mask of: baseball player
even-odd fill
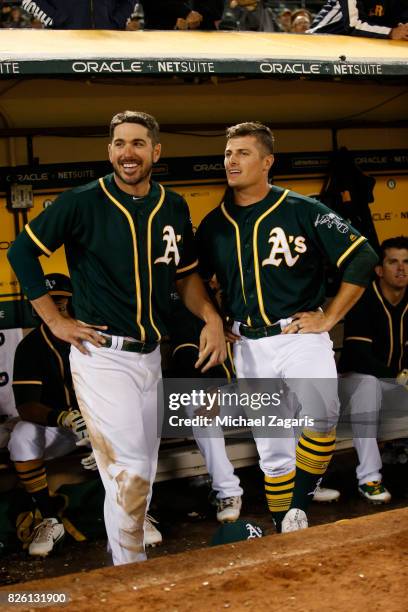
[[[8,445],[11,457],[20,481],[41,513],[42,521],[36,526],[28,551],[31,556],[47,556],[64,537],[64,527],[58,516],[58,498],[51,497],[48,489],[45,460],[63,456],[75,449],[76,445],[89,445],[89,439],[84,421],[78,407],[73,389],[69,361],[69,344],[55,337],[48,326],[43,323],[27,335],[19,344],[15,353],[13,377],[13,388],[17,409],[21,418],[12,431]],[[62,317],[68,317],[72,292],[70,279],[63,274],[47,274],[45,281],[48,291]],[[92,453],[81,460],[84,469],[96,469],[95,461]]]
[[[166,330],[163,322],[170,305],[170,294],[174,281],[185,305],[205,322],[200,338],[200,351],[196,366],[204,371],[225,360],[226,352],[222,321],[208,297],[198,273],[191,222],[187,205],[180,196],[151,181],[152,166],[160,157],[159,127],[154,117],[142,112],[126,111],[113,116],[110,129],[111,139],[108,150],[114,173],[64,193],[25,228],[9,250],[9,259],[18,276],[23,290],[40,316],[49,326],[55,336],[72,344],[70,360],[75,392],[88,429],[99,471],[105,487],[105,523],[114,565],[144,560],[143,525],[152,483],[156,472],[160,425],[157,421],[157,385],[161,375],[159,342]],[[73,300],[76,319],[62,317],[47,294],[38,257],[43,254],[49,255],[63,243],[74,289]]]
[[[195,440],[203,456],[210,476],[212,480],[212,487],[216,494],[217,520],[221,522],[233,522],[239,518],[242,502],[243,491],[240,485],[239,479],[234,473],[234,469],[227,455],[224,436],[221,427],[214,424],[211,428],[211,436],[204,427],[194,426],[192,429]],[[198,377],[197,371],[194,367],[199,351],[199,339],[203,323],[185,308],[177,293],[172,292],[172,313],[169,328],[171,356],[170,368],[165,376],[182,379]],[[224,379],[229,383],[235,377],[230,344],[227,345],[228,357],[224,363],[207,371],[203,376],[214,379]]]
[[[192,426],[192,432],[200,451],[204,458],[207,469],[212,481],[212,487],[215,494],[215,503],[217,510],[217,520],[222,523],[236,521],[239,517],[242,504],[242,489],[238,478],[234,473],[234,469],[227,455],[224,437],[221,427],[213,425],[210,429],[197,426]],[[200,377],[194,365],[197,361],[199,350],[199,338],[203,325],[202,321],[193,315],[184,305],[175,289],[171,294],[171,314],[167,323],[170,353],[167,367],[163,369],[163,378],[170,378],[183,379],[192,378],[196,379]],[[224,379],[229,383],[235,377],[230,344],[227,345],[228,356],[225,362],[207,371],[202,377],[210,379]],[[162,543],[162,536],[156,525],[157,521],[147,513],[145,528],[145,546],[155,546]],[[189,416],[194,416],[194,407],[187,408]]]
[[[350,413],[354,436],[353,442],[359,459],[359,464],[356,470],[360,494],[371,503],[385,503],[390,501],[391,495],[382,483],[381,471],[382,463],[376,437],[378,424],[378,418],[381,408],[385,417],[396,413],[396,408],[403,415],[408,407],[408,397],[406,391],[392,382],[407,386],[408,376],[408,351],[407,347],[408,333],[408,237],[402,236],[385,240],[380,247],[380,263],[375,267],[376,277],[363,296],[345,317],[344,346],[339,363],[339,371],[344,373],[340,385],[342,405]]]
[[[296,446],[295,437],[279,436],[278,430],[254,433],[265,481],[266,496],[278,531],[286,532],[306,528],[308,524],[305,511],[316,487],[326,470],[335,447],[335,427],[338,415],[337,375],[330,338],[328,332],[345,314],[363,293],[377,257],[363,237],[328,208],[314,200],[268,183],[268,175],[273,163],[273,136],[268,127],[256,122],[237,124],[228,129],[225,156],[225,168],[230,192],[220,206],[209,213],[199,226],[196,234],[203,277],[209,278],[215,273],[223,291],[228,315],[233,318],[234,362],[238,378],[282,379],[297,401],[282,403],[282,409],[290,410],[300,402],[305,420],[314,424],[303,431]],[[338,293],[324,312],[321,308],[324,298],[324,284],[323,261],[326,257],[343,271],[342,283]]]

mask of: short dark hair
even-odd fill
[[[380,260],[379,265],[383,264],[386,254],[386,250],[391,248],[400,249],[408,249],[408,237],[401,235],[402,236],[393,237],[385,240],[381,243],[380,248]]]
[[[126,123],[134,123],[146,127],[149,136],[154,146],[160,142],[160,130],[158,122],[153,116],[143,112],[127,110],[116,114],[112,118],[110,125],[110,138],[113,139],[114,131],[117,126]]]
[[[256,122],[244,122],[227,128],[226,133],[227,140],[238,137],[247,136],[252,136],[256,138],[258,142],[262,145],[267,152],[267,154],[273,154],[274,150],[274,136],[270,128],[263,124],[255,121]]]

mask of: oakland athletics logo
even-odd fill
[[[272,244],[270,256],[262,261],[262,266],[271,265],[278,267],[284,259],[287,265],[290,267],[294,266],[298,259],[300,253],[306,252],[307,248],[305,244],[305,238],[302,236],[295,237],[290,235],[288,239],[283,229],[279,227],[276,227],[271,230],[268,243]],[[299,254],[293,257],[290,246],[290,243],[294,243],[294,250]],[[279,255],[283,255],[280,258]]]
[[[173,226],[167,225],[163,228],[163,239],[166,243],[166,247],[165,252],[163,256],[157,258],[153,263],[162,263],[169,264],[172,260],[172,255],[174,255],[174,261],[176,266],[178,266],[180,260],[180,256],[177,244],[181,238],[180,234],[176,236]]]
[[[263,533],[261,528],[259,526],[253,525],[250,523],[246,523],[245,527],[248,533],[247,539],[252,539],[262,537]]]

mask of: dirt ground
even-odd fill
[[[163,545],[148,551],[149,559],[168,558],[179,552],[203,549],[201,554],[205,556],[207,548],[218,525],[215,518],[215,510],[208,501],[209,487],[204,478],[189,479],[155,484],[152,513],[159,519],[159,526],[163,536]],[[408,506],[408,465],[384,466],[384,480],[393,495],[392,502],[384,506],[373,506],[362,499],[357,492],[355,476],[355,456],[353,450],[335,455],[325,485],[339,488],[341,492],[340,502],[330,504],[312,504],[308,513],[311,526],[333,523],[343,519],[380,514],[388,510]],[[68,537],[59,553],[45,559],[34,559],[23,552],[0,558],[0,585],[19,585],[24,588],[27,581],[61,576],[78,572],[84,575],[91,570],[110,566],[110,560],[106,553],[106,540],[77,543]],[[261,526],[266,534],[272,535],[271,542],[277,541],[264,498],[262,476],[258,466],[237,470],[244,490],[242,517]]]
[[[400,612],[406,609],[408,566],[408,509],[401,509],[312,528],[305,531],[283,535],[274,535],[255,540],[161,557],[144,563],[95,570],[85,574],[74,574],[57,578],[25,583],[24,591],[64,592],[70,597],[70,603],[65,606],[50,606],[49,610],[69,609],[78,612],[86,612],[93,606],[102,610],[154,612],[182,612],[231,609],[256,611],[272,607],[290,612],[346,612],[368,608],[374,611]],[[4,610],[28,610],[34,607],[5,605]],[[0,599],[5,591],[23,590],[15,586],[0,588]]]

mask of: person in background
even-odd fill
[[[18,5],[13,5],[11,6],[4,6],[2,10],[2,28],[8,28],[17,29],[29,27],[29,17],[23,14],[23,12]]]
[[[79,410],[73,388],[69,360],[70,344],[55,337],[48,326],[44,323],[30,332],[17,346],[14,362],[13,387],[16,405],[20,418],[11,432],[8,447],[20,482],[41,514],[42,520],[35,528],[28,550],[29,554],[35,556],[47,556],[63,539],[66,532],[59,516],[61,498],[51,496],[48,486],[45,461],[68,454],[78,446],[91,446],[84,420]],[[70,317],[72,289],[70,279],[63,274],[48,274],[45,278],[49,293],[62,317]],[[92,452],[80,460],[85,470],[96,470],[96,463]]]
[[[310,27],[311,23],[309,19],[306,15],[298,15],[292,20],[291,31],[292,33],[303,34],[305,34]]]
[[[328,0],[316,16],[308,33],[315,34],[325,33],[358,36],[376,38],[389,38],[395,40],[408,40],[408,0]]]
[[[215,30],[222,16],[224,7],[223,0],[193,0],[189,1],[175,0],[141,0],[145,18],[145,29],[150,30]]]
[[[339,371],[343,373],[340,382],[342,409],[349,412],[353,431],[353,442],[358,456],[359,464],[356,470],[359,492],[367,501],[374,503],[387,503],[392,496],[382,483],[382,462],[377,441],[378,422],[380,410],[384,420],[397,414],[405,415],[408,409],[408,397],[407,390],[408,372],[408,236],[385,239],[380,248],[380,262],[375,268],[376,277],[362,297],[345,317],[344,344],[339,363]]]
[[[285,32],[290,32],[291,30],[292,12],[289,8],[283,8],[279,14],[278,15],[277,20],[277,24],[280,31]]]
[[[268,7],[262,0],[230,0],[227,4],[219,29],[230,29],[244,31],[256,31],[273,32],[278,29],[272,8]]]
[[[291,33],[305,33],[310,27],[313,20],[313,16],[311,12],[304,8],[300,8],[292,11],[291,18]]]
[[[22,0],[22,8],[39,20],[46,28],[67,30],[84,29],[124,30],[128,19],[133,11],[135,4],[134,0],[99,0],[91,3],[87,0],[34,0]]]

